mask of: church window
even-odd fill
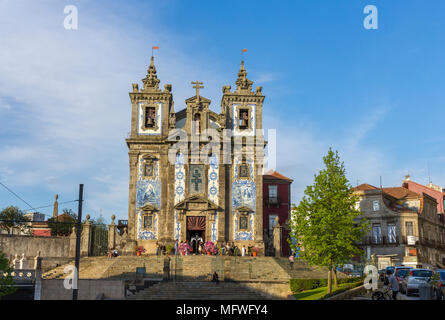
[[[143,174],[144,172],[144,177],[149,178],[154,176],[154,163],[152,162],[148,162],[144,163],[144,169]]]
[[[155,127],[156,117],[156,108],[154,107],[146,107],[145,110],[145,127],[148,128],[153,128]]]
[[[151,229],[153,226],[153,216],[150,214],[146,215],[144,215],[143,218],[143,223],[144,229]]]
[[[239,129],[248,129],[249,127],[249,109],[240,109],[239,112]]]
[[[242,230],[247,230],[248,228],[248,217],[246,216],[241,216],[239,220],[239,229]]]

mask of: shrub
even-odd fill
[[[327,280],[328,279],[325,278],[321,279],[290,279],[290,288],[291,290],[294,294],[303,291],[315,289],[321,287],[327,286]],[[351,283],[355,283],[363,280],[363,277],[353,277],[349,278],[338,278],[337,281],[338,284]]]
[[[325,285],[327,279],[290,279],[290,288],[293,293],[297,293],[302,291],[314,289]]]

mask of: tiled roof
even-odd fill
[[[365,184],[362,184],[358,186],[353,188],[355,192],[356,191],[362,191],[377,190],[378,188],[368,184],[364,183]]]
[[[392,187],[388,188],[383,188],[383,192],[397,199],[412,198],[417,198],[421,197],[420,195],[406,188],[402,187]]]
[[[270,170],[263,175],[263,179],[276,179],[285,180],[289,182],[293,182],[293,180],[281,174],[276,171],[272,170]]]

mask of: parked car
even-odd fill
[[[445,300],[445,269],[440,269],[436,270],[431,278],[430,285],[432,286],[433,290],[433,298],[437,299],[438,300]]]
[[[422,283],[428,283],[433,274],[433,271],[428,269],[411,269],[408,274],[404,277],[401,286],[401,292],[407,294],[405,295],[410,296],[412,294],[418,294],[419,292],[419,285]]]
[[[394,271],[395,272],[394,276],[395,276],[397,280],[399,285],[399,289],[400,289],[402,282],[405,277],[409,272],[409,271],[413,269],[410,267],[396,267]]]
[[[385,275],[387,271],[390,270],[393,275],[394,273],[395,266],[389,266],[385,268]]]

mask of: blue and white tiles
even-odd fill
[[[138,239],[143,240],[152,240],[157,239],[158,221],[158,214],[154,212],[153,226],[153,230],[143,230],[142,225],[142,212],[141,208],[146,205],[150,204],[158,208],[161,206],[161,181],[159,177],[160,164],[158,159],[153,159],[154,167],[154,175],[150,178],[144,178],[143,175],[144,159],[140,155],[138,163],[138,179],[136,183],[136,203],[137,225],[137,229]]]
[[[184,157],[182,154],[178,154],[176,158],[175,167],[175,182],[174,186],[175,190],[174,197],[174,203],[175,205],[180,202],[184,200],[185,196],[185,176]],[[174,231],[174,235],[175,239],[179,240],[181,232],[181,225],[178,219],[178,213],[179,212],[175,211]]]
[[[213,154],[209,159],[208,180],[208,199],[214,203],[219,206],[219,160],[217,155]],[[211,237],[213,242],[217,241],[218,226],[217,211],[214,214],[214,221],[211,227]]]

